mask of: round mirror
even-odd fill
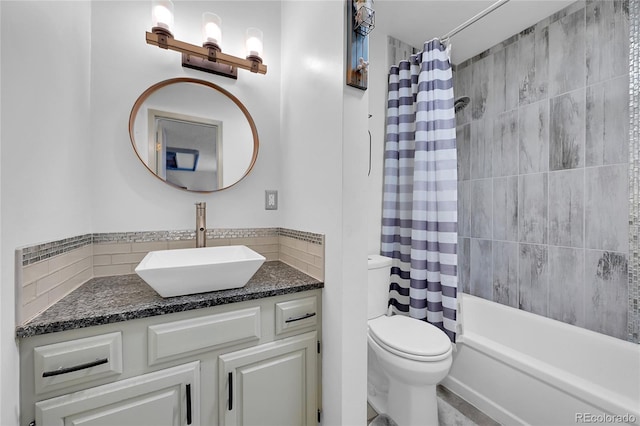
[[[140,95],[132,109],[129,122],[129,131],[132,145],[136,154],[147,169],[157,177],[170,185],[187,191],[210,192],[228,188],[243,179],[251,170],[257,157],[259,143],[255,123],[244,105],[228,91],[210,82],[189,78],[176,78],[160,82],[152,86]]]

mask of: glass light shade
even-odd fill
[[[222,33],[221,30],[221,18],[217,15],[213,13],[209,12],[205,12],[202,16],[202,22],[203,44],[209,44],[211,43],[216,45],[219,47],[221,44]]]
[[[246,43],[247,59],[252,57],[257,58],[262,58],[263,50],[263,35],[262,31],[256,28],[248,28],[246,32]]]
[[[161,28],[170,31],[173,26],[174,20],[174,9],[172,1],[168,0],[157,0],[152,2],[152,27]]]

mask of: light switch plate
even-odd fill
[[[265,209],[268,210],[277,210],[278,202],[278,195],[277,190],[265,190]]]

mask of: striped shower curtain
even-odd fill
[[[390,69],[384,166],[384,183],[381,254],[393,258],[391,275],[390,302],[394,312],[427,321],[441,328],[455,343],[456,331],[457,261],[457,163],[452,72],[446,47],[438,39],[425,43],[424,51]]]

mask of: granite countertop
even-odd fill
[[[245,286],[241,288],[166,298],[162,298],[136,274],[93,278],[52,306],[29,322],[16,328],[16,337],[21,338],[80,328],[191,310],[244,301],[316,289],[325,287],[323,283],[279,261],[265,262]]]

